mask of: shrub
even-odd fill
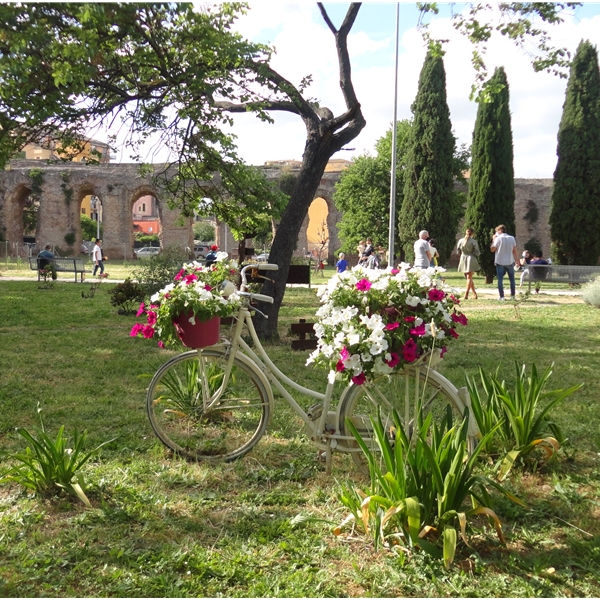
[[[145,296],[145,292],[144,288],[141,284],[134,282],[128,277],[123,283],[119,283],[109,291],[111,298],[110,302],[112,306],[119,307],[118,313],[127,315],[136,313],[137,305],[144,301]]]
[[[549,460],[566,440],[559,426],[551,418],[549,413],[554,406],[581,388],[583,383],[567,389],[560,389],[548,391],[544,389],[553,369],[552,364],[539,375],[535,365],[531,369],[531,376],[527,375],[526,366],[515,363],[516,378],[513,391],[496,375],[486,375],[480,368],[480,375],[483,393],[481,393],[475,381],[467,377],[467,384],[470,394],[472,409],[480,431],[485,437],[484,450],[489,451],[506,453],[500,468],[499,479],[505,479],[516,460],[521,460],[538,448],[543,449]]]
[[[597,308],[600,308],[600,276],[586,284],[582,288],[582,297],[584,301],[588,304]]]
[[[468,414],[458,426],[453,426],[451,410],[439,428],[430,415],[418,424],[418,429],[412,439],[407,438],[398,414],[393,411],[395,442],[391,443],[380,418],[370,420],[381,453],[374,454],[363,440],[351,421],[347,423],[369,463],[371,484],[369,490],[358,490],[348,485],[343,485],[338,498],[352,512],[343,524],[354,521],[373,539],[375,546],[392,546],[400,544],[408,548],[419,547],[435,557],[442,558],[447,569],[453,561],[459,534],[467,544],[466,527],[469,518],[482,513],[491,519],[502,542],[503,538],[500,522],[491,507],[492,500],[488,490],[493,487],[518,504],[524,504],[497,483],[474,472],[480,446],[468,457],[467,448]],[[469,498],[472,504],[471,508],[465,507],[465,503]],[[341,526],[334,532],[340,534]]]
[[[189,261],[186,253],[178,248],[166,248],[166,249],[158,255],[153,256],[141,266],[132,273],[132,279],[142,285],[146,296],[151,296],[170,283],[172,283],[174,278],[181,269],[183,264]]]
[[[87,453],[83,449],[87,436],[87,430],[80,435],[76,429],[71,444],[68,440],[62,425],[54,440],[47,434],[40,413],[40,420],[41,428],[37,431],[37,438],[24,428],[18,428],[17,432],[31,445],[26,447],[25,451],[9,454],[8,458],[18,462],[0,477],[0,483],[15,482],[43,496],[49,496],[62,491],[75,495],[87,506],[92,507],[83,490],[84,482],[81,469],[85,463],[105,445],[115,440],[106,441]],[[42,410],[38,406],[38,413]]]

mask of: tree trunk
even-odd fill
[[[262,293],[274,297],[274,304],[261,303],[258,308],[267,315],[269,319],[265,319],[260,315],[255,316],[255,326],[260,339],[278,339],[277,329],[278,315],[285,291],[288,274],[292,256],[297,244],[298,236],[303,222],[320,183],[322,175],[331,155],[336,150],[311,149],[311,146],[321,146],[323,135],[314,134],[314,141],[309,139],[302,166],[298,178],[297,184],[279,224],[277,230],[270,253],[269,262],[279,264],[279,271],[273,276],[274,282],[267,281],[263,284]]]

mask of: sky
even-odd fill
[[[339,87],[337,59],[333,37],[314,2],[291,3],[250,0],[250,11],[237,22],[238,30],[251,41],[271,44],[276,50],[271,66],[295,85],[306,75],[312,75],[313,81],[307,93],[338,115],[345,109]],[[567,80],[548,73],[535,73],[526,54],[499,35],[488,43],[485,60],[491,75],[496,66],[504,66],[508,78],[513,137],[515,178],[552,178],[556,163],[556,142]],[[362,5],[349,38],[353,83],[367,123],[363,131],[347,148],[332,157],[348,159],[366,153],[374,153],[374,144],[391,125],[393,118],[396,18],[396,3],[367,2]],[[449,12],[464,10],[464,5],[439,3],[440,15],[429,18],[432,37],[451,40],[444,46],[447,96],[453,130],[459,144],[470,144],[478,105],[468,98],[476,74],[471,65],[472,46],[452,28]],[[305,139],[305,128],[299,117],[289,114],[274,114],[275,123],[269,126],[250,114],[235,115],[232,131],[236,136],[240,155],[248,164],[261,165],[270,160],[301,160]],[[416,96],[419,75],[425,56],[425,44],[417,28],[418,14],[415,3],[401,2],[399,55],[397,119],[411,118],[410,107]],[[565,12],[565,23],[549,28],[553,45],[567,47],[573,55],[581,39],[587,39],[600,48],[600,3],[590,2],[577,9],[574,16]],[[341,25],[348,3],[324,3],[333,22]]]

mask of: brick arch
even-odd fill
[[[164,202],[160,203],[160,194],[153,182],[153,174],[141,175],[137,164],[111,164],[89,165],[82,163],[40,164],[40,161],[18,160],[10,162],[10,168],[0,173],[0,228],[8,242],[23,246],[23,232],[15,212],[16,198],[21,198],[21,205],[26,194],[30,192],[32,182],[31,169],[42,170],[43,179],[38,218],[38,239],[40,243],[47,243],[65,248],[64,235],[72,231],[76,234],[76,253],[81,247],[80,211],[82,198],[92,193],[100,198],[103,208],[104,249],[110,257],[131,259],[133,255],[132,207],[134,198],[148,193],[159,199],[161,210],[162,243],[165,247],[174,246],[182,249],[193,244],[191,218],[180,218],[182,212],[168,208]]]

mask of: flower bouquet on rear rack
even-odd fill
[[[233,282],[238,277],[237,262],[227,260],[227,253],[217,253],[217,261],[208,267],[194,261],[185,265],[175,277],[173,282],[152,296],[149,304],[141,303],[137,316],[146,315],[146,324],[135,323],[129,335],[147,338],[157,337],[160,348],[180,342],[191,348],[198,348],[216,344],[219,338],[220,318],[232,315],[240,307],[240,299]]]
[[[355,268],[332,277],[320,296],[322,306],[317,310],[318,321],[314,327],[318,339],[317,348],[309,357],[307,364],[316,363],[330,368],[330,380],[340,379],[360,385],[382,374],[389,374],[412,364],[435,362],[445,354],[449,342],[458,337],[456,324],[467,325],[467,318],[458,310],[459,298],[435,276],[445,270],[438,267],[426,269],[411,268],[403,262],[398,269],[390,268],[386,270]]]

